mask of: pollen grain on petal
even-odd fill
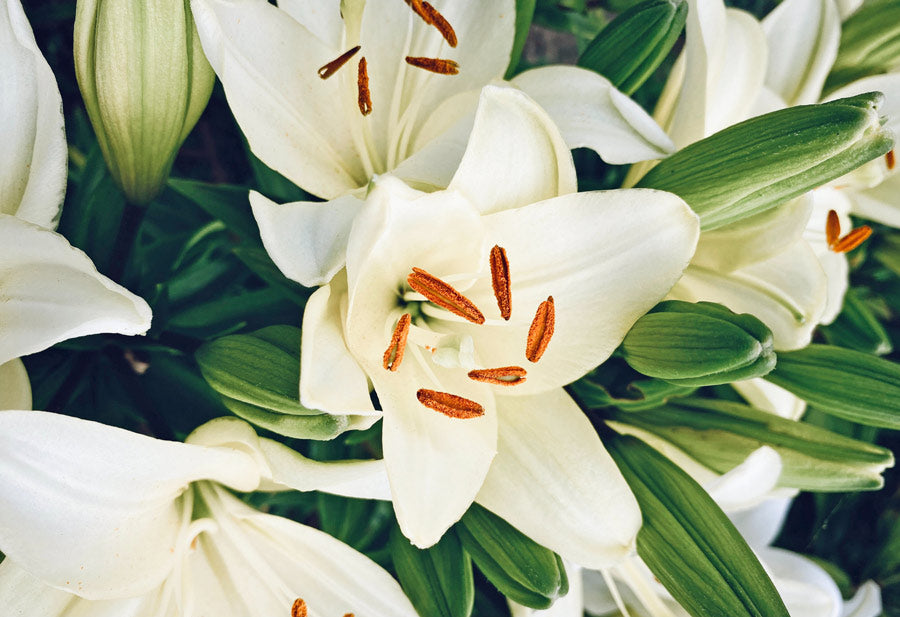
[[[502,318],[508,321],[511,316],[511,295],[509,271],[509,263],[505,249],[495,244],[490,253],[490,266],[493,290]]]
[[[307,617],[308,613],[307,603],[301,598],[297,598],[294,602],[291,608],[291,617]]]
[[[836,253],[846,253],[855,249],[868,239],[872,232],[872,228],[866,225],[854,229],[832,245],[831,250]]]
[[[896,164],[895,152],[893,149],[885,154],[886,163],[888,170],[892,170],[895,168]]]
[[[832,248],[839,238],[841,229],[840,221],[836,211],[832,209],[828,213],[826,223],[826,240],[829,248]]]
[[[403,359],[412,316],[408,313],[404,313],[399,319],[397,324],[393,332],[390,343],[383,356],[383,368],[392,372],[397,371]]]
[[[416,395],[419,402],[426,407],[439,412],[449,417],[457,419],[470,419],[484,415],[484,408],[476,402],[459,396],[444,392],[425,389],[419,389]]]
[[[546,301],[542,302],[538,308],[529,329],[527,337],[525,355],[529,361],[534,363],[538,362],[546,350],[554,332],[555,324],[555,309],[553,297],[549,296]]]
[[[407,281],[411,288],[422,295],[435,304],[473,323],[483,324],[485,319],[483,314],[474,303],[448,284],[422,269],[414,267],[412,273],[407,277]]]
[[[434,73],[446,75],[457,75],[459,72],[459,65],[455,60],[424,57],[419,57],[407,56],[405,59],[406,63],[412,66],[426,70]]]
[[[484,369],[476,369],[468,372],[468,377],[472,380],[495,385],[510,386],[518,385],[526,381],[527,372],[524,368],[517,366],[507,366],[503,367]]]
[[[363,116],[369,115],[372,111],[372,104],[369,86],[369,79],[367,69],[367,62],[365,57],[361,57],[358,66],[358,105],[360,112]]]
[[[320,77],[324,80],[329,78],[348,62],[360,49],[360,45],[357,45],[342,54],[335,59],[319,68],[317,72]]]

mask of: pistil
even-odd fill
[[[553,298],[550,295],[547,300],[541,303],[537,310],[528,332],[526,344],[526,357],[529,361],[534,363],[538,362],[544,353],[549,343],[554,332],[555,322],[555,310]]]
[[[408,275],[407,281],[411,288],[422,295],[435,304],[473,323],[483,324],[485,319],[483,314],[474,303],[448,284],[422,269],[414,267],[412,274]]]
[[[389,345],[383,356],[383,367],[392,372],[397,371],[403,359],[405,349],[410,328],[411,318],[410,314],[404,313],[400,318],[395,328]]]
[[[439,412],[449,417],[457,419],[470,419],[484,415],[484,408],[476,402],[469,399],[448,393],[425,389],[419,389],[417,392],[417,398],[421,404],[431,409]]]
[[[509,366],[487,369],[477,369],[468,372],[468,377],[472,380],[495,385],[511,386],[518,385],[525,382],[527,373],[524,368],[517,366]]]
[[[509,264],[505,249],[496,244],[492,249],[490,255],[490,266],[493,290],[502,318],[508,321],[511,316],[511,295],[509,271]]]

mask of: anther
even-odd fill
[[[301,598],[297,598],[294,602],[291,608],[291,617],[307,617],[308,613],[306,602]]]
[[[345,52],[335,59],[318,69],[318,74],[323,80],[328,78],[338,71],[342,67],[360,50],[360,46],[358,45]]]
[[[504,367],[485,369],[477,369],[468,372],[468,377],[472,380],[495,385],[511,386],[518,385],[525,382],[527,373],[524,368],[517,366],[508,366]]]
[[[835,210],[829,210],[826,222],[826,240],[830,249],[838,241],[840,234],[840,223],[838,215]]]
[[[885,154],[886,163],[888,170],[893,170],[896,164],[895,153],[893,149]]]
[[[372,112],[372,104],[369,87],[369,80],[367,70],[367,65],[366,58],[362,57],[359,62],[358,67],[358,105],[361,115],[366,116]]]
[[[837,253],[846,253],[851,251],[860,246],[871,235],[872,231],[871,227],[865,225],[854,229],[831,246],[831,250]]]
[[[415,13],[421,17],[426,24],[434,26],[441,34],[447,43],[452,47],[456,47],[458,42],[457,37],[453,28],[443,15],[429,3],[423,0],[406,0],[406,2]]]
[[[493,290],[502,318],[508,321],[511,315],[511,297],[509,271],[509,264],[505,249],[496,244],[492,249],[490,255],[490,266]]]
[[[546,349],[554,332],[555,320],[555,309],[553,299],[551,295],[547,300],[541,303],[537,310],[528,332],[526,344],[526,358],[533,363],[539,361]]]
[[[413,290],[421,294],[435,304],[473,323],[483,324],[485,320],[483,313],[468,299],[451,286],[424,270],[414,267],[412,274],[408,275],[407,282]]]
[[[383,367],[387,370],[394,372],[398,369],[403,359],[405,349],[411,321],[411,315],[405,312],[399,319],[394,331],[389,345],[383,356]]]
[[[470,419],[484,415],[484,408],[476,402],[465,398],[448,393],[425,389],[419,389],[416,396],[419,402],[423,405],[433,410],[440,412],[449,417],[459,419]]]
[[[434,73],[448,75],[455,75],[459,73],[459,66],[457,62],[451,60],[423,57],[412,57],[408,56],[404,59],[408,64]]]

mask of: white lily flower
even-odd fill
[[[403,532],[419,547],[431,546],[475,499],[542,544],[578,563],[609,564],[628,552],[640,522],[636,502],[591,425],[562,388],[608,358],[635,320],[666,294],[693,252],[698,232],[697,218],[678,197],[655,190],[575,193],[575,174],[570,152],[546,112],[516,88],[488,86],[484,89],[468,147],[448,190],[422,193],[389,176],[377,178],[347,237],[346,269],[312,295],[305,309],[301,355],[301,401],[309,407],[339,414],[375,414],[367,385],[372,382],[384,413],[384,454],[395,509]],[[318,269],[323,262],[303,239],[301,221],[270,229],[278,236],[266,247],[288,277]],[[339,268],[345,263],[340,251],[324,246],[330,267]],[[256,217],[266,205],[254,200]]]
[[[5,472],[0,480],[0,549],[7,555],[0,568],[0,602],[6,614],[23,617],[174,616],[270,617],[274,615],[340,616],[349,613],[372,617],[417,615],[395,580],[377,564],[329,535],[293,521],[254,510],[228,492],[280,488],[374,495],[383,489],[380,461],[322,463],[306,459],[277,442],[258,438],[248,424],[233,418],[216,419],[197,430],[185,443],[167,442],[92,422],[44,412],[0,411],[0,460]]]

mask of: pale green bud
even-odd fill
[[[700,217],[702,230],[711,230],[763,212],[843,175],[890,150],[894,144],[890,131],[884,130],[877,110],[884,96],[874,92],[816,105],[797,106],[756,117],[732,126],[686,147],[660,163],[644,176],[636,186],[670,191],[683,198]]]
[[[842,25],[839,51],[831,72],[826,82],[825,89],[828,93],[861,77],[894,71],[900,68],[900,0],[871,0],[866,2]]]
[[[214,83],[214,73],[203,53],[187,0],[79,0],[77,4],[74,39],[74,50],[76,74],[86,107],[107,164],[115,180],[133,203],[146,204],[159,192],[166,181],[178,150],[206,106]]]

